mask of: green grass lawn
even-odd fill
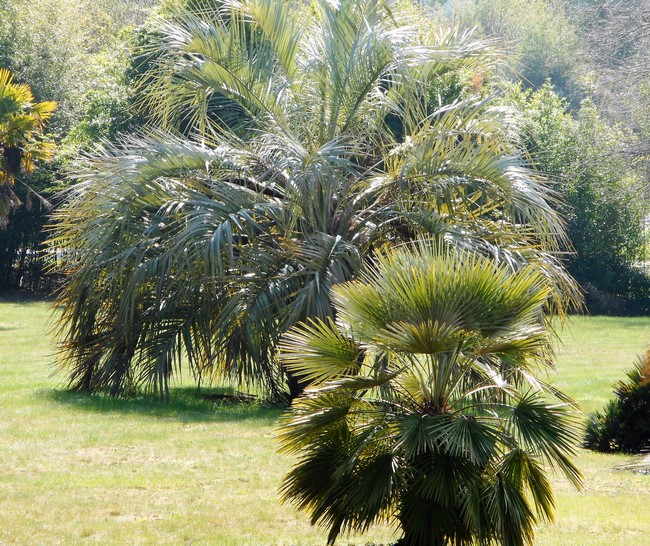
[[[325,543],[325,533],[309,526],[305,515],[278,503],[277,487],[292,460],[277,454],[272,429],[281,410],[254,404],[234,405],[197,399],[190,385],[175,388],[173,404],[166,405],[146,398],[126,401],[64,392],[59,375],[52,377],[52,345],[47,335],[48,303],[0,301],[0,544],[258,544],[313,545]],[[609,456],[583,451],[577,460],[586,477],[584,492],[576,492],[562,479],[555,479],[558,509],[556,524],[540,526],[537,543],[545,545],[587,545],[644,544],[650,524],[650,476],[631,473],[616,469],[630,459],[624,456]],[[562,336],[565,345],[558,349],[558,376],[553,380],[581,403],[587,411],[600,408],[611,393],[611,384],[619,379],[650,340],[650,319],[593,318],[574,320]],[[365,536],[340,539],[339,544],[389,543],[394,536],[389,529],[379,528]]]

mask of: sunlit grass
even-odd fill
[[[597,316],[599,317],[574,317],[561,334],[562,342],[558,350],[557,367],[558,373],[554,380],[554,384],[570,393],[581,405],[585,413],[601,409],[612,396],[612,384],[624,378],[624,372],[633,366],[637,356],[650,347],[650,317],[635,317],[625,318]]]
[[[585,476],[584,491],[578,492],[564,480],[556,479],[554,484],[557,502],[556,524],[542,526],[537,535],[536,544],[546,546],[565,545],[569,546],[596,545],[645,545],[650,524],[650,512],[646,506],[650,497],[650,476],[625,471],[621,469],[634,458],[624,455],[610,455],[581,450],[576,462]],[[609,398],[613,397],[612,384],[624,378],[624,372],[632,367],[637,355],[645,351],[650,341],[650,318],[574,317],[561,334],[562,342],[557,353],[557,373],[553,382],[580,403],[585,418],[589,412],[601,409]]]
[[[48,304],[39,302],[0,302],[0,544],[203,544],[232,545],[255,544],[317,545],[325,543],[325,533],[309,526],[306,515],[278,503],[277,487],[292,460],[277,454],[272,429],[281,409],[257,403],[237,404],[197,397],[188,385],[175,389],[171,405],[147,398],[121,400],[64,392],[58,376],[51,378],[52,346],[47,336]],[[650,498],[650,477],[616,469],[630,458],[582,452],[577,460],[586,477],[584,492],[577,492],[561,479],[556,480],[558,511],[556,524],[540,527],[538,545],[643,544],[650,520],[646,499]],[[650,340],[650,319],[594,318],[574,320],[569,332],[562,333],[566,346],[558,351],[558,377],[554,380],[590,410],[599,408],[611,394],[611,386]],[[390,543],[394,537],[388,529],[381,528],[361,537],[340,540],[340,544]]]
[[[81,542],[112,544],[323,544],[325,533],[310,527],[304,516],[288,506],[278,505],[277,488],[282,475],[289,470],[291,461],[276,454],[272,427],[282,409],[256,404],[234,404],[197,398],[189,387],[176,389],[171,405],[145,398],[121,400],[63,392],[58,377],[51,377],[52,347],[45,334],[49,310],[46,303],[0,303],[0,518],[0,544],[77,544]],[[352,543],[363,544],[367,540],[387,540],[391,533],[383,529]]]

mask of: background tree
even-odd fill
[[[568,258],[568,269],[586,291],[587,304],[594,313],[646,313],[650,308],[650,283],[639,263],[644,257],[648,240],[644,222],[649,209],[642,186],[642,179],[635,164],[628,160],[626,152],[635,135],[618,127],[611,127],[604,121],[591,101],[585,101],[579,110],[571,114],[566,101],[561,100],[548,83],[537,91],[512,87],[504,102],[516,105],[519,112],[520,130],[524,145],[541,171],[553,177],[564,196],[563,214],[568,220],[567,231],[576,253]]]
[[[101,2],[60,0],[0,0],[0,65],[11,69],[18,80],[29,85],[37,101],[54,99],[59,105],[47,127],[48,138],[58,143],[55,160],[35,170],[29,185],[53,205],[57,204],[56,192],[68,184],[63,171],[73,161],[79,148],[92,148],[99,140],[112,138],[118,133],[139,123],[134,114],[131,91],[126,71],[129,59],[131,28],[144,22],[150,9],[158,4],[157,0],[109,0]],[[36,206],[13,210],[11,223],[0,231],[0,290],[31,290],[49,293],[58,276],[46,274],[48,254],[43,252],[43,243],[46,238],[47,211],[37,199]],[[20,184],[13,189],[19,201],[30,204],[34,195]]]
[[[571,16],[565,2],[541,0],[453,0],[444,3],[446,17],[466,28],[476,27],[483,36],[501,39],[511,54],[503,67],[502,75],[511,81],[522,82],[525,87],[540,88],[549,78],[561,95],[567,97],[573,105],[577,106],[582,96],[579,74],[580,63],[577,58],[577,51],[580,44],[580,28]]]
[[[512,146],[505,112],[470,96],[474,73],[486,73],[496,56],[489,46],[466,33],[431,33],[418,10],[376,0],[317,4],[305,12],[288,3],[254,0],[218,4],[197,14],[189,12],[161,25],[154,73],[147,87],[160,129],[148,136],[130,137],[88,160],[58,217],[56,246],[70,249],[65,266],[70,275],[60,299],[63,309],[59,326],[63,341],[62,360],[73,388],[122,393],[141,385],[165,394],[170,376],[180,365],[185,352],[196,375],[216,373],[241,382],[259,382],[276,395],[284,390],[284,372],[277,363],[276,347],[281,334],[302,319],[333,316],[329,288],[356,276],[375,249],[426,233],[499,256],[514,268],[533,263],[555,283],[553,304],[564,309],[574,296],[573,285],[555,254],[564,229],[550,202],[555,198]],[[442,104],[451,74],[460,82],[456,101]],[[296,395],[303,386],[289,373],[289,390]]]
[[[0,68],[0,227],[5,227],[8,221],[10,210],[18,206],[20,202],[14,190],[16,183],[26,185],[25,178],[33,172],[36,160],[50,160],[53,150],[53,143],[45,139],[43,133],[46,125],[56,108],[56,102],[44,102],[36,103],[28,85],[14,83],[13,76],[8,70]]]
[[[283,497],[311,514],[313,522],[328,527],[330,545],[342,531],[365,531],[373,523],[397,521],[404,536],[397,543],[410,546],[492,544],[532,544],[536,522],[552,519],[554,502],[544,463],[559,468],[578,487],[581,475],[568,458],[575,452],[576,435],[566,397],[536,377],[537,369],[551,366],[549,334],[540,320],[546,299],[552,291],[547,279],[533,266],[513,273],[507,266],[469,252],[420,245],[379,256],[374,267],[358,280],[333,287],[338,320],[314,320],[295,327],[284,337],[282,358],[285,364],[312,383],[308,391],[295,402],[281,424],[280,439],[283,450],[299,457],[282,486]]]
[[[8,68],[29,84],[37,100],[53,100],[59,102],[59,110],[52,122],[52,129],[63,136],[84,117],[87,108],[99,94],[115,93],[116,73],[124,62],[128,50],[124,33],[127,29],[144,23],[148,10],[158,4],[158,0],[110,0],[99,2],[84,0],[72,2],[68,0],[2,0],[3,17],[0,23],[0,65]],[[126,90],[120,89],[122,95]]]
[[[631,130],[636,137],[628,140],[624,152],[627,162],[636,164],[647,180],[650,170],[650,65],[647,58],[647,52],[650,45],[650,2],[646,0],[632,0],[625,2],[606,1],[589,4],[586,9],[576,10],[576,18],[580,23],[584,37],[582,49],[584,61],[583,71],[593,97],[604,116],[611,123],[620,124]],[[641,188],[644,192],[644,199],[648,201],[649,187],[646,182]]]

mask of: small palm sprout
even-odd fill
[[[338,285],[332,290],[338,320],[312,320],[293,328],[282,340],[282,363],[312,384],[285,415],[279,433],[282,451],[297,455],[298,461],[281,486],[283,499],[310,513],[312,522],[329,528],[329,544],[342,532],[363,530],[380,521],[397,522],[403,535],[399,544],[411,546],[490,544],[519,545],[532,544],[536,522],[553,519],[554,497],[544,466],[561,470],[577,488],[581,483],[581,474],[570,460],[577,442],[572,401],[537,376],[536,370],[552,367],[549,335],[542,314],[551,292],[548,282],[533,266],[514,272],[474,253],[421,243],[378,257],[375,267],[358,280]]]

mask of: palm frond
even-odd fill
[[[553,518],[554,498],[543,465],[561,469],[577,487],[582,478],[570,459],[578,443],[571,407],[564,404],[565,395],[534,378],[534,363],[548,365],[549,333],[539,315],[551,293],[546,277],[533,268],[514,270],[478,253],[423,240],[391,252],[379,253],[372,267],[357,280],[337,285],[333,291],[338,320],[314,321],[294,327],[283,338],[281,360],[294,371],[312,383],[282,419],[279,435],[282,450],[299,458],[282,485],[282,497],[310,513],[313,522],[328,528],[330,543],[345,530],[363,530],[373,522],[398,520],[406,544],[452,543],[466,545],[478,543],[532,544],[536,522]],[[316,460],[325,478],[314,470]]]
[[[297,377],[298,367],[281,364],[277,350],[282,336],[300,321],[320,318],[324,342],[341,335],[327,326],[333,320],[358,342],[377,345],[362,358],[401,376],[383,394],[424,403],[433,399],[459,407],[527,383],[528,361],[549,365],[539,302],[552,312],[563,314],[578,293],[561,262],[563,223],[554,210],[555,195],[516,153],[508,113],[462,90],[451,104],[441,103],[439,88],[447,76],[489,69],[500,56],[492,42],[479,41],[470,33],[424,29],[419,9],[384,0],[320,3],[311,9],[272,0],[237,0],[181,11],[158,23],[141,91],[148,102],[152,128],[94,151],[72,175],[79,183],[66,194],[67,203],[58,213],[52,245],[67,250],[61,266],[69,278],[58,299],[65,307],[58,329],[63,343],[60,358],[73,387],[123,392],[140,387],[162,391],[186,360],[197,377],[221,375],[243,384],[259,383],[274,395],[297,394],[310,381],[325,381],[332,356],[323,359],[323,369]],[[425,257],[399,258],[394,267],[423,270],[412,278],[386,272],[381,299],[362,284],[336,288],[360,276],[384,250],[421,237],[437,240],[436,260],[424,268]],[[397,349],[431,356],[447,352],[446,364],[433,373],[430,358],[404,357]],[[371,371],[338,382],[365,382],[369,392],[381,391]],[[482,390],[464,400],[459,392],[480,376]],[[454,268],[474,268],[461,283]],[[464,372],[451,383],[447,378],[456,367]]]

